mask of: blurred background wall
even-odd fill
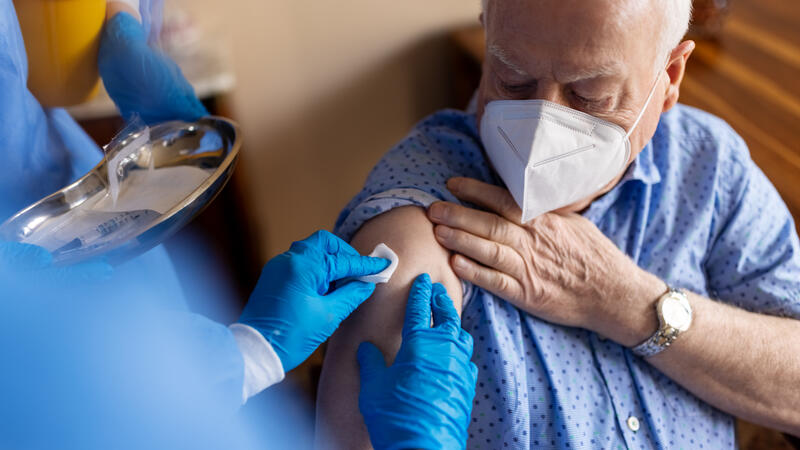
[[[221,37],[232,52],[230,58],[236,79],[231,101],[233,117],[242,125],[245,147],[239,170],[247,217],[253,221],[261,262],[285,249],[290,243],[320,228],[330,229],[343,205],[358,191],[373,164],[422,117],[439,108],[451,105],[452,51],[446,34],[456,26],[477,23],[480,10],[479,0],[407,0],[395,1],[355,0],[324,1],[314,0],[170,0],[187,11],[203,30]]]

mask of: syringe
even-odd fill
[[[102,240],[115,233],[136,223],[143,225],[148,223],[160,215],[155,211],[147,210],[132,211],[122,212],[111,218],[103,222],[54,251],[53,255],[59,255],[64,253],[86,248],[97,244]]]

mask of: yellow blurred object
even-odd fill
[[[44,107],[62,107],[75,105],[91,99],[99,89],[99,75],[97,65],[97,58],[101,33],[105,21],[106,7],[106,0],[13,0],[24,39],[28,61],[28,88]]]

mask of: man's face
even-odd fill
[[[656,80],[656,59],[663,58],[666,65],[666,55],[657,55],[660,21],[648,2],[637,0],[492,0],[484,13],[483,19],[487,34],[487,52],[478,97],[478,118],[482,116],[486,104],[494,100],[543,99],[578,110],[630,130]],[[631,156],[628,164],[633,161],[653,135],[661,113],[668,82],[667,76],[659,76],[655,93],[641,121],[631,136]],[[611,189],[621,178],[623,172],[595,195],[558,210],[562,212],[576,212],[585,208],[596,198]]]

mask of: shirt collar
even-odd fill
[[[614,203],[619,196],[622,190],[622,186],[631,181],[639,181],[647,185],[655,184],[661,181],[661,176],[653,158],[653,146],[651,140],[644,148],[628,168],[619,183],[610,191],[592,202],[587,209],[583,212],[583,216],[597,225],[612,203]]]
[[[650,141],[631,164],[627,169],[625,174],[619,183],[620,185],[629,181],[634,180],[640,181],[647,185],[658,184],[661,180],[661,175],[654,161],[653,148],[652,141]]]

